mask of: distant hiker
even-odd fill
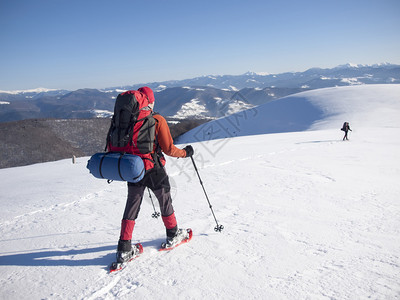
[[[166,161],[163,153],[169,156],[178,158],[191,157],[194,153],[193,147],[189,145],[182,149],[177,148],[173,143],[169,128],[165,118],[158,114],[153,112],[155,99],[153,92],[149,87],[142,87],[135,91],[128,91],[118,96],[125,97],[134,95],[135,99],[139,104],[138,114],[136,124],[142,122],[142,129],[148,122],[153,129],[153,133],[148,135],[154,140],[151,141],[151,150],[146,153],[136,140],[146,135],[144,130],[140,129],[139,133],[131,135],[131,140],[128,146],[123,147],[123,152],[131,153],[142,157],[146,170],[143,179],[136,183],[128,182],[128,192],[126,204],[121,225],[120,237],[118,242],[117,255],[117,262],[122,263],[130,260],[137,250],[131,243],[133,231],[142,201],[144,192],[146,187],[150,188],[158,199],[160,207],[162,219],[166,229],[166,247],[172,247],[188,237],[187,231],[178,228],[171,197],[169,178],[164,167]],[[108,151],[121,151],[122,148],[114,147],[108,141]],[[117,112],[114,112],[114,117],[119,118],[124,116],[116,116]],[[133,127],[129,127],[131,131]]]
[[[345,132],[345,134],[343,138],[343,140],[348,140],[348,131],[353,131],[350,128],[349,124],[348,122],[344,122],[343,127],[340,129]]]

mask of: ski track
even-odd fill
[[[33,216],[37,214],[41,214],[50,212],[54,212],[57,210],[61,209],[61,210],[69,206],[77,206],[81,204],[83,202],[91,199],[97,197],[101,197],[101,193],[92,193],[77,200],[70,202],[63,203],[52,205],[49,207],[44,208],[36,210],[20,215],[15,216],[12,220],[5,221],[1,223],[0,224],[0,228],[3,226],[11,226],[11,225],[19,222],[23,219]]]

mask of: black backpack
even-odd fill
[[[112,152],[130,153],[140,155],[152,153],[155,139],[155,126],[156,122],[152,110],[148,107],[149,103],[148,97],[138,91],[132,90],[118,95],[114,108],[114,113],[109,131],[107,135],[107,144],[106,149]]]

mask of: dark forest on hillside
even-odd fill
[[[106,140],[106,136],[110,125],[111,119],[107,118],[99,118],[97,119],[31,119],[12,122],[0,123],[0,151],[1,155],[0,164],[0,168],[4,168],[21,166],[75,157],[90,156],[95,153],[104,151]],[[178,124],[170,123],[169,125],[172,137],[175,138],[187,131],[207,121],[208,120],[189,119],[181,120]]]

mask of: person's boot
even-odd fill
[[[117,262],[119,263],[123,263],[129,261],[134,257],[140,253],[140,248],[136,245],[131,246],[131,240],[119,240],[118,245],[116,256]]]
[[[169,248],[174,247],[179,244],[184,240],[189,239],[189,234],[188,230],[184,229],[179,229],[175,232],[177,233],[173,236],[167,236],[166,242],[161,246],[164,248]]]

